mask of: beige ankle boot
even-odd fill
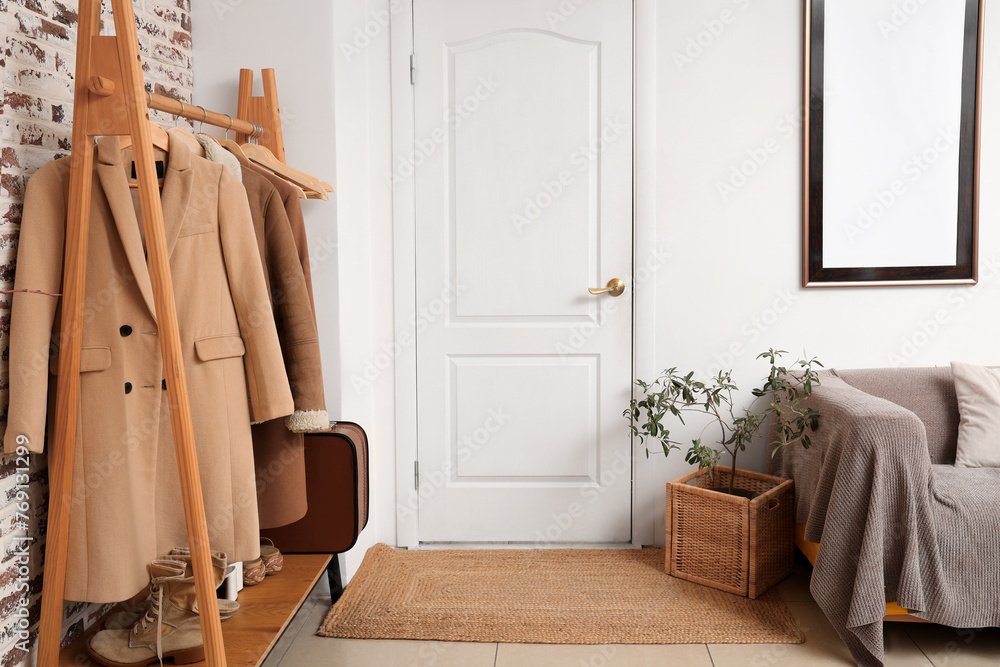
[[[102,630],[91,637],[87,647],[88,654],[99,663],[108,667],[138,667],[158,662],[162,663],[163,658],[173,657],[175,664],[190,664],[204,659],[204,649],[199,616],[195,608],[196,598],[193,573],[186,572],[185,563],[173,560],[157,560],[150,564],[151,582],[151,601],[146,612],[131,629],[116,629]],[[213,571],[216,587],[221,584],[225,574],[225,559],[220,563],[213,557]]]
[[[151,602],[151,597],[147,596],[144,600],[140,601],[132,610],[120,611],[106,618],[103,625],[104,629],[131,629],[147,611]],[[185,567],[185,577],[193,576],[190,551],[187,547],[178,547],[156,560],[171,560],[183,563]],[[238,601],[219,599],[218,604],[221,622],[230,619],[238,611],[240,606]],[[226,553],[219,551],[212,551],[211,556],[213,568],[226,568],[227,560]]]

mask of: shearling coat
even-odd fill
[[[265,177],[242,164],[242,181],[246,191],[263,265],[264,277],[269,289],[286,371],[293,397],[295,412],[289,418],[256,424],[252,427],[260,528],[269,528],[287,525],[301,519],[307,511],[303,432],[330,429],[326,411],[319,341],[313,309],[289,220],[278,191]]]
[[[131,150],[121,151],[117,136],[99,140],[92,186],[78,426],[76,440],[65,599],[95,602],[119,601],[137,594],[148,582],[147,563],[187,541],[152,292],[139,223],[137,190],[130,190]],[[245,193],[240,183],[221,166],[193,156],[185,145],[171,137],[169,155],[157,150],[155,159],[167,162],[161,198],[211,548],[226,552],[230,560],[253,560],[260,552],[250,424],[289,415],[293,408]],[[12,452],[20,435],[34,453],[41,451],[46,427],[46,396],[54,391],[55,378],[49,378],[49,357],[57,354],[59,321],[55,297],[17,292],[13,298],[10,340],[10,405],[4,447]],[[43,166],[30,180],[25,197],[15,288],[60,293],[69,178],[68,157]]]

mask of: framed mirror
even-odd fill
[[[974,284],[977,279],[978,186],[983,17],[985,0],[930,2],[923,0],[805,0],[805,105],[808,110],[804,131],[803,286],[930,284]]]

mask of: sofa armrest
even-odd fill
[[[796,480],[796,523],[807,523],[806,540],[818,542],[821,534],[826,510],[837,474],[874,475],[877,469],[896,470],[901,466],[916,473],[929,469],[931,462],[924,425],[915,413],[892,402],[869,394],[850,385],[831,373],[822,373],[820,384],[815,387],[806,404],[820,413],[819,428],[811,436],[811,445],[808,450],[797,444],[786,447],[775,454],[768,467],[773,474]]]
[[[910,455],[928,454],[926,434],[923,423],[915,413],[895,403],[867,393],[848,384],[835,375],[827,372],[820,375],[821,383],[815,386],[804,404],[820,413],[819,429],[811,436],[812,446],[807,450],[799,445],[793,445],[781,450],[774,456],[771,468],[775,472],[781,469],[781,461],[789,456],[796,458],[809,457],[809,452],[847,444],[833,439],[837,435],[842,435],[845,430],[855,433],[859,438],[892,450],[907,449]],[[906,434],[906,438],[886,438],[889,433],[899,436]],[[775,424],[771,428],[773,436]]]

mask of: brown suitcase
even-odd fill
[[[283,553],[340,553],[352,548],[368,520],[368,444],[366,432],[358,425],[350,422],[333,422],[330,432],[305,434],[306,491],[308,507],[306,515],[297,522],[281,527],[261,530],[261,536],[270,538]]]

